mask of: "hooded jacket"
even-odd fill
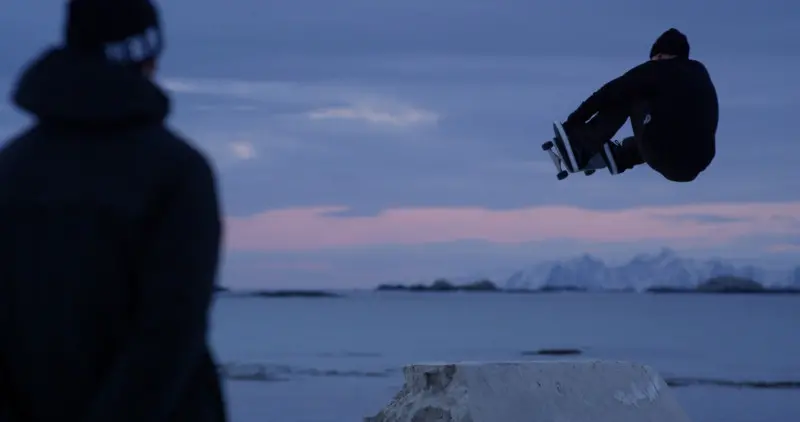
[[[642,154],[647,156],[650,166],[663,173],[682,174],[691,181],[712,162],[716,154],[716,135],[719,117],[719,107],[716,89],[705,65],[698,61],[686,58],[674,58],[665,60],[649,60],[629,70],[621,76],[605,84],[588,98],[569,116],[568,121],[574,124],[585,122],[597,112],[629,107],[635,104],[644,105],[649,116],[644,123],[641,146]]]
[[[221,234],[220,214],[214,174],[206,157],[163,125],[169,113],[169,100],[159,88],[137,71],[57,47],[47,51],[24,70],[13,94],[13,103],[33,116],[34,123],[0,149],[0,391],[0,422],[31,422],[61,420],[89,422],[207,422],[225,420],[225,412],[216,368],[207,344],[207,323],[217,269]]]

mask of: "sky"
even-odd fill
[[[795,114],[800,107],[800,3],[788,1],[589,0],[292,0],[161,0],[168,46],[157,78],[175,102],[170,123],[206,153],[217,171],[226,220],[225,255],[220,282],[233,287],[351,287],[511,269],[588,252],[613,262],[667,246],[689,256],[760,260],[773,265],[800,264],[800,182],[796,177],[800,145]],[[715,161],[696,181],[686,184],[670,183],[645,165],[613,177],[602,170],[590,177],[575,175],[558,182],[552,163],[539,146],[552,135],[551,122],[562,119],[602,84],[645,60],[655,37],[672,26],[688,35],[694,57],[706,64],[717,86],[721,108]],[[21,67],[42,49],[60,40],[64,3],[46,0],[5,0],[0,22],[0,80],[7,94]],[[0,104],[0,138],[7,138],[24,126],[28,119],[5,103]],[[631,134],[627,125],[618,136]]]

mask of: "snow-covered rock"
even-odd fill
[[[659,374],[649,367],[625,362],[581,361],[548,362],[473,363],[414,365],[404,368],[405,385],[389,405],[374,417],[365,418],[365,422],[578,422],[689,422],[688,418]]]
[[[601,290],[614,289],[627,289],[642,290],[656,286],[665,286],[679,288],[692,288],[712,277],[729,276],[753,279],[765,286],[800,286],[800,267],[788,271],[769,270],[751,265],[739,265],[720,259],[702,260],[682,257],[670,249],[663,249],[657,253],[637,255],[622,265],[609,265],[597,258],[587,255],[561,261],[544,262],[516,272],[505,282],[505,287],[511,289],[533,289],[545,286],[562,287],[576,287]]]

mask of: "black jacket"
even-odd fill
[[[568,118],[568,122],[585,122],[597,112],[631,106],[636,103],[645,103],[651,118],[644,128],[642,147],[653,149],[653,155],[666,161],[675,160],[700,170],[708,165],[715,156],[716,133],[719,115],[717,91],[706,68],[700,61],[677,58],[644,62],[604,85],[579,106]]]
[[[46,52],[24,71],[14,93],[14,103],[34,116],[34,124],[6,143],[0,151],[0,399],[0,421],[31,422],[62,420],[79,422],[216,422],[226,419],[219,381],[206,338],[220,245],[221,223],[214,173],[204,156],[164,126],[170,104],[163,92],[138,72],[57,48]]]

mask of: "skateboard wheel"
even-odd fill
[[[548,141],[548,142],[543,143],[541,147],[542,147],[542,150],[547,151],[553,148],[554,147],[554,143],[552,141]]]
[[[569,173],[566,171],[562,171],[557,174],[558,181],[559,180],[563,180],[568,177]]]
[[[590,176],[595,173],[595,170],[587,170],[584,172],[586,176]]]

